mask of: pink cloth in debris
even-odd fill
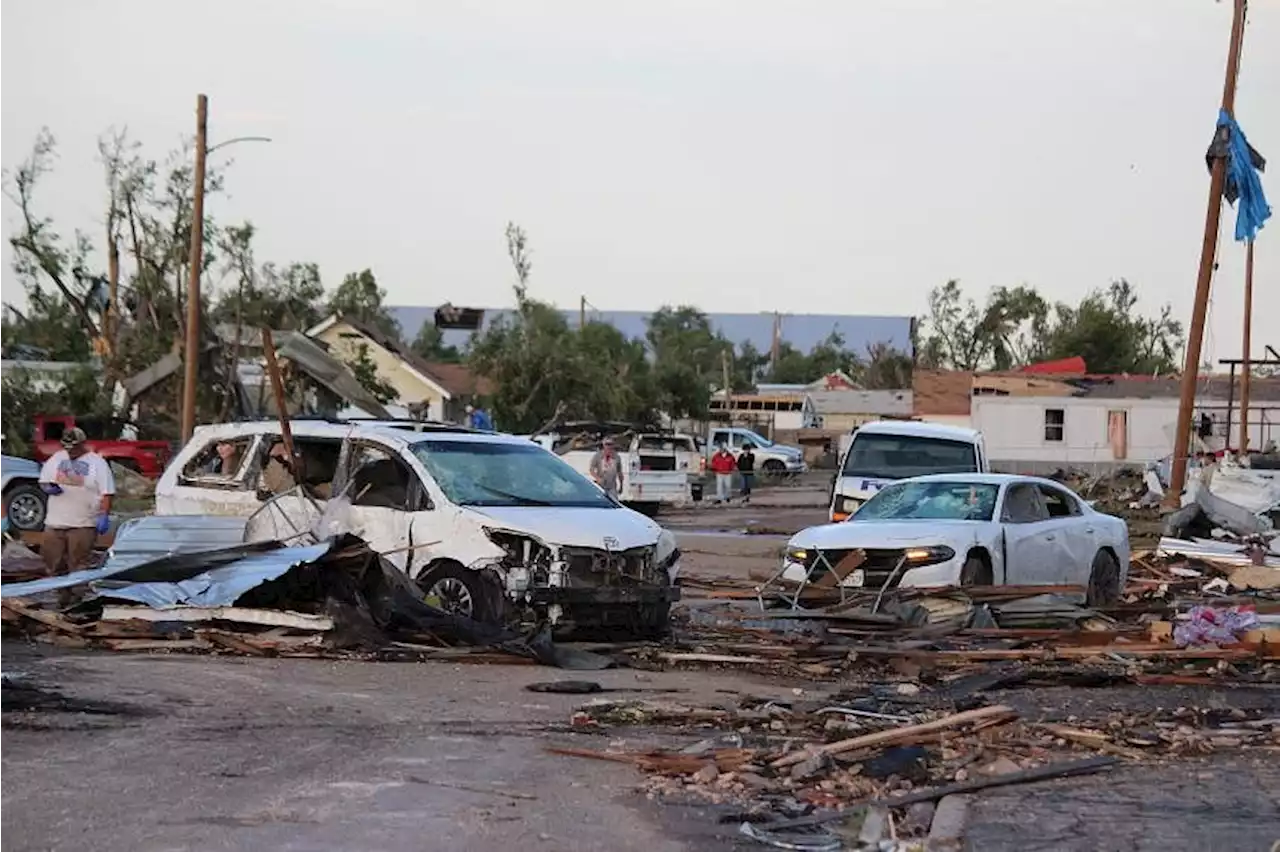
[[[1194,606],[1189,613],[1189,619],[1176,627],[1173,634],[1175,642],[1179,647],[1210,645],[1229,645],[1237,643],[1243,633],[1257,627],[1259,623],[1256,612],[1253,607],[1214,608],[1209,606]]]

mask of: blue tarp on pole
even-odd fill
[[[1266,200],[1259,173],[1265,166],[1265,160],[1251,148],[1243,132],[1233,117],[1225,110],[1219,110],[1218,127],[1226,130],[1226,179],[1225,194],[1229,201],[1235,200],[1237,213],[1235,239],[1244,242],[1252,241],[1271,214],[1271,209]]]

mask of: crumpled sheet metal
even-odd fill
[[[129,520],[120,526],[103,567],[126,569],[180,553],[204,552],[234,547],[245,541],[246,519],[236,517],[209,515],[191,515],[159,516],[153,515]]]
[[[1222,542],[1206,539],[1180,539],[1165,536],[1160,540],[1157,549],[1157,553],[1182,556],[1188,558],[1241,566],[1251,565],[1252,561],[1244,546],[1238,542]],[[1280,569],[1280,538],[1271,540],[1268,551],[1264,556],[1263,564],[1267,567]]]
[[[295,567],[316,561],[328,553],[333,545],[329,540],[318,544],[275,549],[248,556],[177,582],[145,582],[110,588],[96,584],[92,587],[102,597],[131,601],[155,608],[185,605],[205,607],[230,606],[250,590],[282,576]]]

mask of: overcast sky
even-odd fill
[[[598,308],[652,309],[665,302],[693,302],[708,310],[923,314],[928,290],[954,276],[977,296],[993,286],[1030,283],[1052,299],[1073,300],[1119,276],[1138,284],[1146,310],[1172,300],[1178,319],[1189,319],[1208,183],[1203,157],[1219,104],[1232,7],[1213,0],[876,0],[813,2],[722,0],[418,2],[414,0],[226,0],[213,4],[147,0],[5,0],[3,7],[3,164],[16,165],[43,124],[59,138],[60,162],[39,200],[62,229],[102,230],[104,196],[94,140],[108,127],[125,125],[158,157],[193,129],[195,94],[210,96],[210,142],[242,135],[270,135],[272,144],[243,144],[214,154],[235,159],[226,196],[211,201],[207,211],[222,221],[254,221],[260,259],[317,261],[332,286],[345,272],[371,266],[395,303],[502,305],[512,300],[502,230],[509,219],[524,225],[534,248],[533,292],[569,308],[582,293]],[[1235,113],[1253,143],[1280,168],[1280,1],[1254,0]],[[1227,211],[1208,342],[1212,358],[1238,356],[1244,249],[1230,241],[1235,212]],[[1280,231],[1279,217],[1264,230],[1256,248],[1256,345],[1280,342]],[[1280,207],[1280,183],[1265,175],[1273,206]],[[6,242],[5,299],[13,297]]]

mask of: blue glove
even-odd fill
[[[110,525],[109,516],[105,513],[99,516],[96,526],[96,531],[98,535],[103,535],[108,532]]]
[[[42,490],[48,495],[56,495],[62,493],[62,489],[59,485],[52,483],[41,483]]]

